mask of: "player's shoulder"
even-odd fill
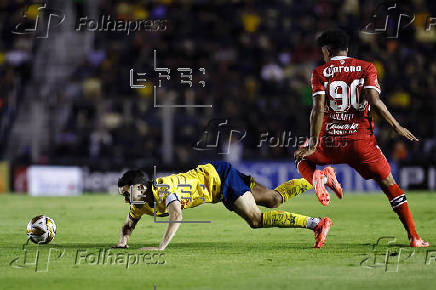
[[[325,73],[324,73],[329,66],[328,63],[324,63],[326,64],[320,65],[318,66],[313,69],[311,76],[311,80],[312,82],[314,81],[316,82],[321,81],[325,81]]]
[[[356,58],[350,58],[350,62],[354,64],[353,65],[357,66],[361,66],[363,70],[370,68],[375,67],[374,64],[368,61]]]
[[[215,165],[216,166],[217,166],[216,163],[209,163],[205,164],[202,164],[198,165],[196,169],[197,171],[204,172],[208,173],[216,171]]]
[[[325,63],[323,64],[318,66],[313,69],[312,73],[315,74],[319,74],[321,73],[322,75],[323,70],[329,66],[329,63]]]
[[[146,203],[142,204],[138,204],[132,204],[130,207],[130,216],[135,219],[139,219],[143,214],[152,215],[153,215],[153,209],[149,207]]]
[[[332,66],[341,65],[359,65],[363,67],[361,68],[366,67],[373,66],[374,64],[368,61],[356,58],[351,57],[348,57],[339,59],[333,59],[323,64],[318,66],[313,69],[314,72],[321,72],[327,68]]]
[[[351,71],[360,71],[364,72],[371,69],[375,69],[375,65],[371,62],[356,58],[350,57],[342,57],[340,58],[333,58],[328,62],[324,64],[318,66],[314,69],[312,73],[312,77],[315,75],[319,77],[327,77],[332,76],[332,72],[340,72],[342,67],[348,67],[345,69],[351,69]]]

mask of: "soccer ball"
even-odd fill
[[[27,235],[31,241],[37,244],[46,244],[53,240],[55,236],[56,232],[56,225],[53,219],[47,216],[40,215],[35,217],[30,220],[27,226]]]

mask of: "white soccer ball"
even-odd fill
[[[46,244],[53,240],[55,236],[56,232],[56,225],[53,219],[47,216],[40,215],[35,217],[30,220],[27,226],[27,235],[31,241],[37,244]]]

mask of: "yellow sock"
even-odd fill
[[[306,228],[308,221],[310,217],[304,216],[299,214],[291,213],[285,211],[277,210],[272,211],[263,213],[262,223],[264,228],[269,227],[294,228]]]
[[[286,182],[276,187],[275,190],[282,196],[283,202],[285,202],[289,199],[299,195],[304,192],[311,189],[313,187],[312,186],[308,181],[303,178],[299,179],[293,179]]]

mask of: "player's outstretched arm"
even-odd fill
[[[393,128],[399,135],[404,137],[411,141],[419,141],[419,139],[412,134],[407,128],[402,127],[396,119],[392,115],[388,110],[387,107],[381,99],[380,100],[379,94],[376,90],[372,88],[367,88],[366,93],[367,99],[372,108],[375,109],[382,118],[389,124],[393,127]]]
[[[294,157],[297,161],[307,156],[311,155],[315,151],[319,141],[319,137],[322,127],[324,115],[325,94],[318,94],[313,97],[313,105],[310,117],[310,137],[309,146],[300,148],[295,152]]]
[[[142,250],[164,250],[168,245],[174,236],[176,232],[180,226],[182,219],[181,203],[177,200],[175,200],[168,205],[169,221],[169,223],[167,229],[159,246],[160,247],[146,247],[140,249]]]
[[[135,227],[138,220],[132,220],[129,215],[130,215],[130,212],[127,216],[126,220],[121,229],[120,234],[120,239],[119,243],[113,248],[128,248],[128,247],[127,243],[130,236]]]
[[[324,114],[325,94],[318,94],[313,97],[313,106],[311,111],[310,120],[310,133],[311,135],[310,146],[315,147],[318,145],[319,137],[322,127],[324,116]]]

